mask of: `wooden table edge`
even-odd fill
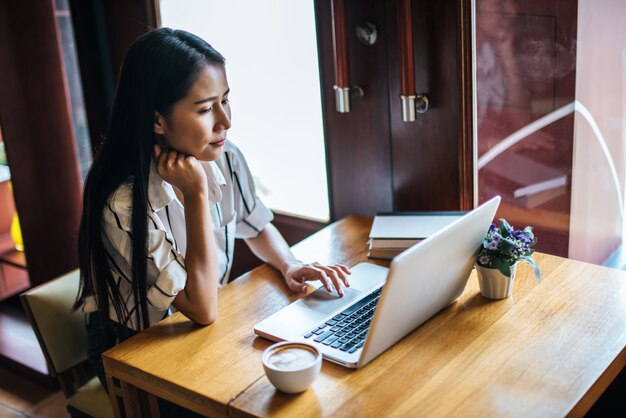
[[[597,401],[615,379],[620,372],[626,368],[626,347],[623,347],[620,353],[615,357],[611,363],[595,382],[577,402],[567,415],[569,417],[581,417],[585,415]]]
[[[146,392],[155,396],[169,401],[200,414],[213,417],[228,417],[229,405],[236,397],[223,404],[218,401],[200,396],[176,385],[171,384],[166,389],[159,384],[153,382],[154,378],[149,374],[136,369],[110,357],[107,357],[106,352],[103,355],[103,363],[106,375],[117,379],[138,389]],[[193,402],[188,399],[205,399],[201,402]],[[192,396],[183,396],[181,393],[189,394]],[[237,395],[238,396],[246,390]]]

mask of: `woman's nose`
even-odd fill
[[[220,107],[219,116],[216,122],[214,129],[215,131],[219,132],[230,129],[231,125],[230,116],[230,112],[226,109],[222,107]]]

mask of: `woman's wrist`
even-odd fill
[[[281,263],[281,266],[279,266],[279,270],[283,276],[283,277],[287,277],[288,273],[295,268],[298,268],[305,264],[301,262],[301,261],[294,258],[295,259],[286,260]]]
[[[185,202],[203,202],[208,200],[209,193],[208,188],[204,187],[200,187],[190,191],[184,192],[182,193],[184,198]]]

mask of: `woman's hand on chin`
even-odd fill
[[[154,156],[158,174],[167,182],[181,191],[184,196],[190,196],[197,193],[203,192],[208,193],[208,188],[206,174],[199,161],[194,156],[189,156],[172,149],[162,149],[160,145],[154,144]]]

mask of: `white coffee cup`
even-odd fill
[[[307,389],[313,382],[321,370],[322,362],[322,354],[311,344],[300,342],[290,342],[286,341],[275,344],[267,348],[264,352],[262,358],[265,373],[271,383],[279,390],[286,393],[298,393]]]

